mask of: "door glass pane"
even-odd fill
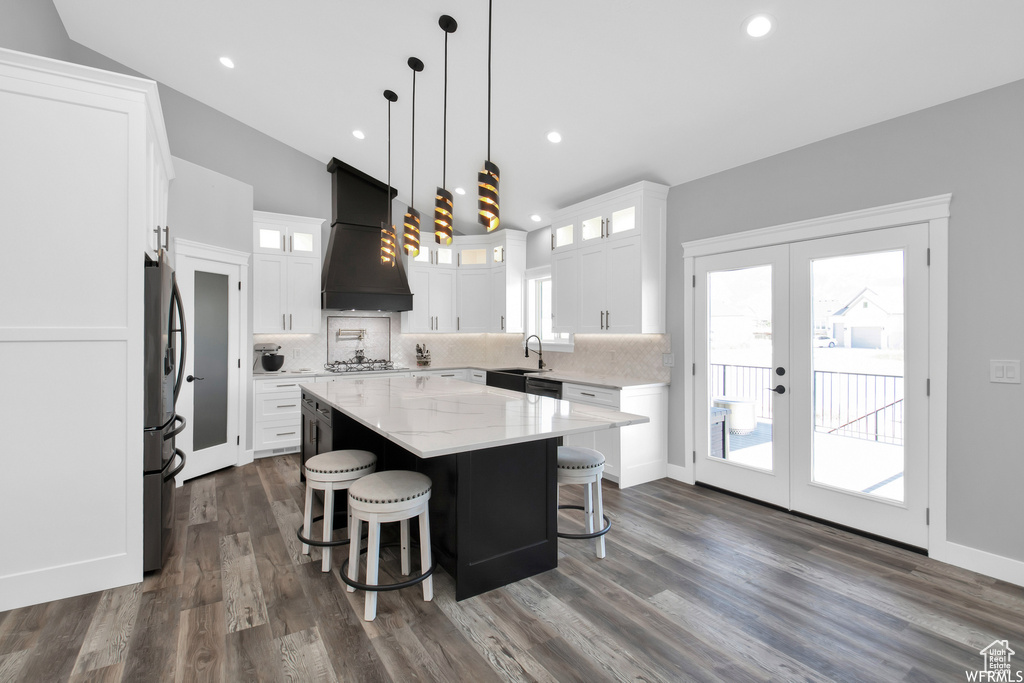
[[[635,229],[635,207],[631,207],[613,212],[611,218],[611,233],[615,234]]]
[[[259,228],[259,244],[261,249],[266,249],[283,250],[283,245],[282,232],[278,230],[263,228]]]
[[[486,248],[477,248],[475,249],[465,249],[461,250],[461,265],[486,265],[487,261],[487,252]]]
[[[313,236],[311,233],[297,232],[293,232],[292,249],[295,252],[307,252],[311,253],[313,250]]]
[[[711,409],[710,457],[769,471],[773,469],[771,368],[773,355],[772,336],[772,266],[766,265],[741,269],[708,273],[708,384]]]
[[[598,216],[593,218],[587,219],[582,222],[582,228],[581,233],[582,241],[586,241],[594,239],[599,239],[602,237],[603,221],[603,216]]]
[[[436,263],[440,265],[449,265],[453,264],[453,249],[447,248],[437,248],[437,258]]]
[[[497,246],[493,248],[493,263],[500,263],[504,262],[504,246]]]
[[[422,262],[429,263],[430,261],[431,247],[425,245],[421,245],[419,251],[418,255],[414,257],[414,261],[418,262]]]
[[[193,434],[193,452],[227,442],[228,372],[229,362],[228,357],[229,283],[227,275],[195,271],[194,312],[195,329],[193,333],[195,358],[194,365],[195,380],[192,384],[194,395]]]
[[[900,502],[904,500],[904,462],[903,439],[904,392],[904,254],[902,250],[812,260],[812,298],[813,312],[812,349],[814,398],[812,479],[817,483]]]
[[[569,224],[554,229],[555,241],[555,246],[556,248],[573,244],[573,225]]]

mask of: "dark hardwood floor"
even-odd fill
[[[363,593],[347,594],[336,572],[346,548],[335,549],[335,572],[321,574],[318,550],[301,557],[294,531],[301,521],[302,490],[296,456],[283,456],[201,477],[178,489],[178,523],[173,555],[164,569],[138,584],[0,614],[0,681],[234,681],[395,680],[483,681],[718,680],[956,681],[983,665],[978,651],[996,639],[1006,639],[1019,651],[1024,645],[1024,589],[719,493],[664,480],[621,491],[606,482],[604,500],[613,525],[604,561],[594,559],[592,542],[561,540],[559,569],[456,604],[452,579],[440,569],[434,578],[435,601],[424,604],[419,587],[380,594],[376,622],[361,621]],[[579,486],[563,489],[563,502],[579,502]],[[384,566],[393,573],[398,561],[393,556]],[[561,518],[566,531],[574,521]]]

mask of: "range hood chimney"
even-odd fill
[[[331,231],[322,273],[322,308],[333,310],[405,311],[412,309],[412,296],[402,261],[399,257],[394,268],[380,262],[380,230],[387,217],[387,202],[398,194],[392,187],[389,198],[387,185],[333,157],[326,170],[332,174],[332,216]]]

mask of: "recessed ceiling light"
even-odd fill
[[[226,56],[222,56],[219,60],[222,65],[227,68],[232,69],[236,66],[235,65],[232,59]]]
[[[765,37],[773,31],[775,23],[773,17],[767,14],[759,14],[749,17],[744,23],[744,29],[747,35],[754,38],[758,38]]]
[[[561,142],[562,138],[561,134],[556,131],[552,131],[547,134],[547,140],[553,143],[557,143]]]
[[[460,195],[465,195],[466,191],[461,187],[455,187],[455,192]]]
[[[352,133],[353,136],[358,139],[361,140],[365,138],[365,134],[360,130],[353,130]]]
[[[530,216],[531,220],[535,222],[539,222],[542,220],[541,216],[537,214],[534,214]]]

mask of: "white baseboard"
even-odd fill
[[[692,470],[678,465],[668,464],[667,467],[667,477],[671,479],[690,484],[693,484]]]
[[[0,612],[100,591],[140,582],[143,578],[141,558],[130,558],[125,554],[98,558],[6,576],[0,578]]]
[[[929,556],[935,559],[961,568],[970,570],[1020,586],[1024,586],[1024,561],[1016,560],[985,551],[946,541],[947,542],[929,550]]]

